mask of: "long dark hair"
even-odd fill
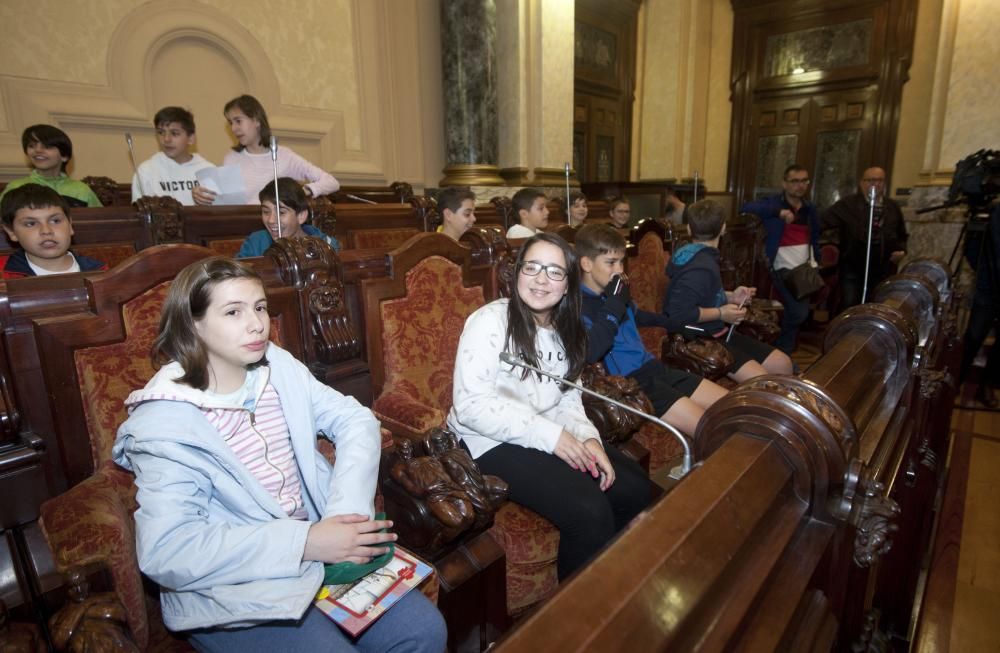
[[[567,271],[567,292],[553,308],[550,322],[562,342],[568,366],[566,377],[571,380],[578,378],[582,372],[586,357],[586,335],[581,316],[581,305],[580,272],[576,254],[564,239],[554,233],[540,232],[528,239],[521,248],[515,266],[516,274],[520,275],[526,254],[536,242],[546,242],[559,247],[564,255]],[[512,353],[519,356],[530,365],[539,366],[535,343],[537,328],[533,314],[520,297],[515,284],[509,301],[505,348]],[[521,378],[525,378],[531,372],[526,369]]]
[[[203,318],[210,303],[214,289],[224,281],[235,279],[251,279],[263,284],[258,273],[247,265],[221,255],[193,263],[184,268],[174,279],[162,309],[158,334],[152,347],[151,356],[154,366],[158,367],[171,361],[178,361],[185,373],[173,381],[204,391],[208,386],[209,378],[208,370],[209,364],[208,353],[196,329],[195,322]],[[248,370],[267,363],[266,357],[262,357],[260,361],[248,366]]]
[[[224,115],[234,108],[238,109],[249,118],[258,121],[260,125],[259,131],[260,145],[267,148],[270,145],[271,131],[266,113],[261,103],[254,96],[248,95],[241,95],[227,102],[224,108]],[[242,145],[238,143],[231,148],[238,152],[246,148]]]

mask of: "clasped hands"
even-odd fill
[[[594,478],[600,478],[600,489],[605,492],[613,483],[615,479],[615,472],[600,442],[593,437],[581,442],[564,429],[560,435],[553,453],[565,462],[573,469],[590,474]]]

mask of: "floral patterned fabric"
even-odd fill
[[[461,267],[440,256],[432,256],[421,262],[407,273],[405,282],[407,291],[406,297],[384,301],[381,305],[383,358],[385,375],[382,393],[373,406],[378,414],[420,431],[442,425],[452,400],[452,385],[455,353],[467,317],[485,303],[482,287],[463,288]]]
[[[136,510],[134,476],[111,462],[106,462],[95,474],[66,492],[42,504],[40,524],[51,549],[57,569],[63,574],[74,567],[96,564],[106,567],[111,574],[115,592],[124,607],[133,637],[141,650],[145,649],[149,640],[149,625],[141,577],[136,559],[134,525],[131,514]]]
[[[536,513],[515,503],[508,502],[496,513],[494,524],[490,532],[506,553],[507,612],[513,616],[525,611],[537,603],[549,597],[558,587],[556,561],[558,552],[559,532],[554,526]]]
[[[638,244],[636,257],[628,260],[628,271],[630,283],[630,290],[632,298],[640,309],[651,312],[658,313],[662,312],[662,304],[667,285],[666,268],[670,256],[663,250],[663,241],[656,233],[650,232],[643,237]]]
[[[643,310],[660,314],[667,284],[666,266],[670,256],[663,250],[663,242],[656,233],[649,232],[639,242],[636,256],[629,260],[628,270],[631,295],[637,306]],[[656,357],[660,356],[662,339],[667,335],[667,330],[659,327],[644,327],[639,329],[640,336],[646,349]]]
[[[155,286],[122,306],[122,313],[126,337],[122,342],[77,350],[74,355],[85,417],[89,433],[95,469],[109,459],[117,428],[128,417],[123,403],[130,392],[144,386],[154,373],[149,353],[158,329],[160,310],[170,286],[170,281]]]

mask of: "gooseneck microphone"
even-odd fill
[[[499,357],[502,362],[511,365],[524,368],[553,379],[563,384],[612,404],[624,410],[647,420],[651,421],[664,428],[669,432],[682,444],[684,451],[683,461],[681,465],[672,469],[670,473],[671,478],[680,479],[689,473],[692,467],[692,456],[689,442],[679,430],[657,417],[650,415],[618,401],[570,381],[561,376],[548,372],[525,362],[505,351],[500,353]]]
[[[369,199],[360,197],[356,195],[348,193],[345,193],[346,197],[357,201],[362,203],[369,204],[373,205],[378,203],[377,202]]]
[[[270,151],[271,155],[274,179],[275,199],[274,209],[276,213],[276,220],[278,228],[278,239],[282,238],[282,230],[280,210],[280,200],[278,180],[277,161],[277,142],[276,137],[272,135],[270,139]]]
[[[138,182],[140,192],[142,196],[147,196],[141,176],[138,171],[134,153],[134,145],[132,136],[130,132],[126,132],[125,137],[128,149],[131,166]]]
[[[861,304],[866,303],[868,288],[871,252],[872,243],[875,205],[876,189],[874,184],[870,187],[869,194],[869,214],[865,265],[865,269]]]
[[[570,174],[571,168],[569,162],[564,163],[565,181],[566,203],[566,214],[567,224],[573,225],[569,214],[571,206],[570,201]]]

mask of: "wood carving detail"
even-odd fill
[[[892,546],[891,534],[898,530],[897,521],[900,515],[900,507],[894,500],[886,496],[884,486],[878,482],[872,482],[865,490],[864,495],[860,500],[860,504],[852,515],[852,522],[856,527],[854,546],[854,563],[861,568],[870,567],[881,556],[889,552]]]
[[[933,400],[937,398],[945,386],[953,387],[953,378],[947,370],[921,369],[916,373],[920,381],[920,397],[927,400]]]
[[[184,230],[181,216],[182,206],[177,200],[169,196],[157,197],[144,197],[138,199],[134,204],[139,213],[145,217],[149,225],[152,244],[161,244],[183,242]]]
[[[423,440],[423,446],[427,455],[436,458],[453,481],[465,492],[475,511],[474,529],[481,530],[491,525],[496,511],[505,503],[509,495],[509,485],[498,477],[491,475],[484,475],[469,453],[459,444],[455,435],[443,427],[429,430]]]
[[[314,226],[328,236],[336,237],[336,213],[334,204],[328,196],[320,196],[316,197],[310,197],[308,200],[311,221]]]
[[[605,442],[618,445],[628,442],[642,425],[642,418],[600,399],[584,394],[583,403],[587,416],[597,429]],[[653,408],[647,396],[643,393],[635,379],[618,376],[608,376],[602,364],[598,363],[586,366],[580,380],[581,384],[594,391],[647,413],[653,413]]]
[[[342,265],[335,251],[324,242],[314,237],[294,240],[279,239],[268,251],[268,255],[277,261],[283,280],[304,292],[318,360],[323,363],[330,364],[360,356],[360,341],[348,316],[342,281]]]
[[[74,570],[67,573],[70,601],[52,617],[49,624],[54,645],[57,650],[75,653],[86,653],[100,651],[117,651],[123,653],[138,653],[138,648],[129,636],[125,610],[114,594],[109,592],[89,595],[89,584],[82,570]]]

